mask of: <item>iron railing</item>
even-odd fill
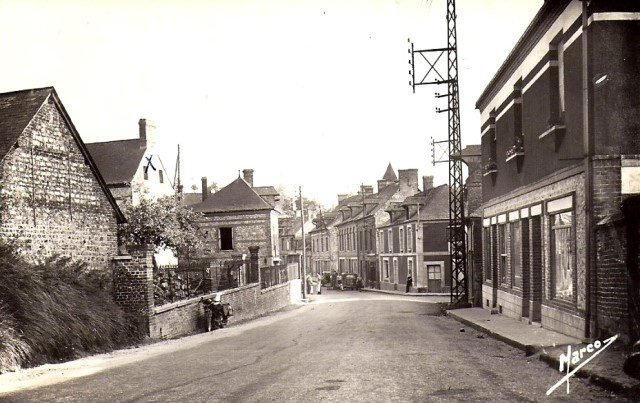
[[[260,268],[261,282],[261,287],[262,289],[285,283],[289,281],[289,272],[287,264],[280,265]]]

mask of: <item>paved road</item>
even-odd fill
[[[546,390],[561,378],[561,374],[532,357],[491,338],[487,338],[449,318],[439,315],[439,306],[422,297],[400,297],[371,293],[328,291],[319,296],[312,296],[313,302],[300,308],[225,329],[181,339],[43,369],[23,378],[0,376],[0,392],[31,385],[45,385],[34,389],[22,389],[0,397],[10,402],[252,402],[343,402],[544,401]],[[572,379],[568,396],[564,385],[552,395],[553,400],[570,401],[614,401],[620,399],[579,379]]]

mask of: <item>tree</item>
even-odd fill
[[[280,198],[278,206],[280,211],[288,215],[294,216],[296,211],[300,210],[299,199],[298,195],[292,196],[287,195],[281,187],[277,187],[276,189],[280,195]],[[318,210],[321,206],[316,200],[307,198],[303,196],[303,204],[305,216],[308,216],[309,210]]]
[[[148,200],[143,198],[137,206],[126,206],[123,210],[128,222],[119,226],[120,243],[138,245],[151,244],[157,247],[165,247],[183,249],[199,250],[203,248],[203,236],[197,224],[203,214],[195,212],[181,204],[176,196],[165,196],[155,200]]]

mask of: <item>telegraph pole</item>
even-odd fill
[[[447,84],[448,93],[443,95],[436,94],[437,98],[448,97],[447,109],[436,108],[437,113],[448,112],[448,152],[449,174],[449,230],[448,239],[450,247],[451,277],[452,282],[450,296],[452,305],[466,305],[468,301],[468,288],[466,272],[466,253],[464,221],[463,178],[462,172],[460,126],[457,48],[456,15],[455,0],[447,0],[447,25],[448,47],[423,50],[415,50],[412,42],[409,51],[411,58],[408,63],[412,66],[410,72],[412,79],[410,83],[414,92],[417,85]],[[427,72],[421,80],[416,83],[415,74],[415,55],[421,56],[428,65]],[[437,70],[438,61],[447,54],[447,79]]]
[[[301,187],[299,187],[299,200],[301,216],[302,245],[302,258],[301,265],[302,279],[303,299],[306,299],[306,245],[304,229],[304,215],[302,194]]]

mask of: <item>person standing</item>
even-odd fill
[[[406,291],[404,292],[408,293],[410,290],[413,284],[412,278],[412,274],[409,272],[407,277],[406,284]]]

